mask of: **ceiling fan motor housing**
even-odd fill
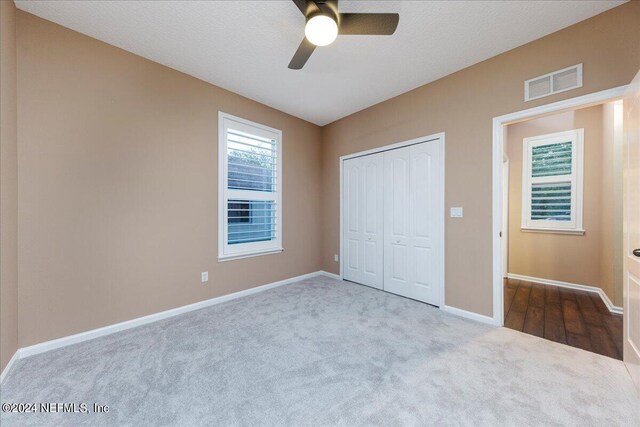
[[[339,15],[336,1],[329,1],[319,2],[321,1],[316,2],[308,0],[308,4],[306,16],[307,23],[311,18],[321,15],[327,16],[335,21],[339,26]]]

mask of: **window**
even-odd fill
[[[281,184],[281,131],[219,112],[219,260],[238,258],[273,253],[282,251],[281,237],[282,227]]]
[[[568,131],[523,139],[523,171],[522,230],[529,231],[555,232],[569,234],[585,234],[582,225],[582,209],[583,129]]]

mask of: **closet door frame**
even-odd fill
[[[343,213],[344,209],[344,175],[343,164],[345,160],[400,148],[422,143],[440,141],[441,147],[442,176],[441,183],[441,191],[440,191],[443,220],[441,229],[439,230],[441,258],[440,279],[441,286],[440,293],[440,307],[445,307],[445,283],[444,279],[445,265],[444,222],[445,216],[445,202],[444,198],[445,190],[445,132],[438,133],[417,138],[410,140],[387,145],[347,155],[341,156],[339,160],[340,194],[340,216],[339,221],[340,225],[339,272],[340,280],[344,279],[343,272],[344,265],[343,261],[344,247]]]

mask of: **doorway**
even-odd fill
[[[624,87],[608,91],[541,107],[499,119],[501,191],[498,207],[500,212],[499,257],[494,246],[494,269],[500,264],[500,288],[494,283],[494,316],[499,312],[496,322],[506,327],[622,360],[623,349],[622,294],[622,234],[622,95]],[[508,170],[504,163],[509,158]]]
[[[341,275],[344,279],[437,306],[442,306],[444,297],[444,134],[438,134],[340,158],[341,176]]]

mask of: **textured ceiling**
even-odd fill
[[[595,15],[620,4],[614,1],[340,1],[341,12],[400,12],[400,23],[394,36],[341,36],[330,46],[317,49],[301,71],[288,70],[287,66],[304,34],[304,18],[292,1],[33,1],[17,0],[18,8],[291,114],[317,124],[323,125]]]

